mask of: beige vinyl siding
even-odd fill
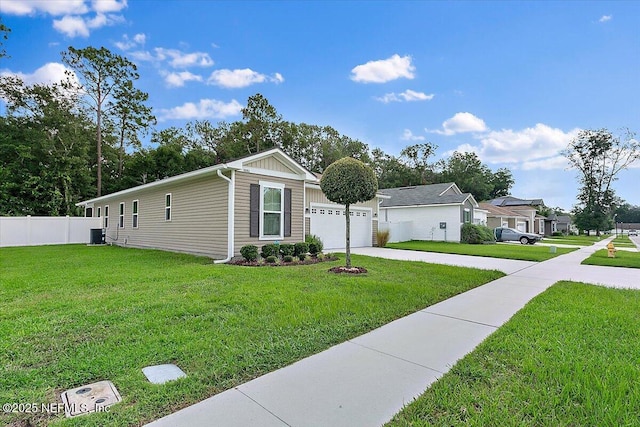
[[[274,157],[272,156],[253,161],[244,165],[249,168],[256,168],[292,174],[299,174],[299,171],[295,171],[290,168]]]
[[[204,255],[214,258],[225,258],[227,254],[227,209],[228,183],[219,178],[210,176],[180,183],[174,183],[145,190],[136,191],[121,197],[116,197],[100,202],[97,206],[110,206],[109,228],[107,230],[107,243],[114,243],[119,245],[146,248],[153,248]],[[120,202],[125,202],[125,229],[118,229],[117,210]],[[132,218],[132,200],[138,200],[138,228],[133,229]],[[171,193],[171,221],[165,221],[165,195]]]
[[[287,237],[281,240],[280,243],[294,243],[304,241],[303,227],[304,213],[304,182],[300,180],[286,179],[270,176],[246,173],[247,172],[236,172],[235,177],[235,208],[234,246],[235,256],[240,256],[240,250],[242,246],[250,244],[260,247],[269,243],[273,243],[273,240],[261,240],[257,237],[250,237],[250,184],[259,184],[259,181],[265,181],[277,183],[283,183],[285,187],[291,189],[292,206],[291,215],[291,237]]]
[[[379,224],[377,220],[373,220],[372,223],[372,245],[374,246],[378,246],[377,237],[378,228],[378,224]]]

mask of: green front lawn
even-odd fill
[[[639,426],[640,402],[640,316],[640,291],[620,290],[562,281],[537,297],[455,366],[420,397],[393,418],[388,426]]]
[[[627,235],[625,235],[619,234],[613,241],[613,242],[615,246],[636,248],[636,246]]]
[[[634,252],[619,250],[615,252],[615,258],[608,258],[608,249],[603,249],[597,251],[580,264],[606,266],[619,267],[640,268],[640,252]]]
[[[244,267],[212,264],[209,259],[158,251],[74,245],[0,249],[0,403],[54,403],[62,391],[101,380],[112,380],[124,399],[109,411],[66,420],[63,414],[0,414],[0,425],[126,426],[145,423],[383,325],[395,319],[502,276],[499,272],[353,256],[354,265],[367,267],[369,274],[358,276],[328,274],[327,270],[340,262],[291,267]],[[147,365],[176,363],[189,377],[161,385],[150,384],[140,370]]]
[[[386,248],[402,249],[419,251],[478,256],[520,260],[531,261],[542,261],[550,259],[556,256],[568,253],[578,248],[556,248],[556,253],[551,253],[550,247],[535,245],[505,244],[497,244],[475,245],[448,242],[418,241],[417,240],[404,242],[386,244]]]
[[[599,241],[602,240],[602,237],[591,236],[581,235],[578,236],[574,235],[569,235],[567,236],[560,236],[544,237],[543,242],[548,243],[562,244],[584,246],[590,246]]]

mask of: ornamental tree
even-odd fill
[[[336,161],[327,167],[322,176],[320,183],[321,188],[323,192],[330,201],[341,204],[345,206],[346,235],[345,237],[346,245],[346,267],[351,268],[350,245],[350,205],[355,203],[368,201],[375,197],[378,187],[377,179],[372,168],[358,160],[348,157]]]

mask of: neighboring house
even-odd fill
[[[506,196],[490,200],[488,203],[494,206],[505,208],[527,218],[524,224],[524,228],[512,227],[518,229],[519,231],[540,234],[545,234],[545,222],[544,217],[537,215],[537,209],[544,206],[544,203],[542,199],[521,199],[511,196]]]
[[[526,228],[526,224],[529,217],[504,207],[495,206],[490,203],[483,203],[485,202],[479,204],[480,209],[487,210],[487,226],[492,229],[500,227],[505,227],[514,229],[525,232]]]
[[[102,217],[102,225],[106,230],[107,242],[123,246],[159,249],[205,255],[217,259],[228,259],[239,256],[241,247],[250,243],[259,246],[272,242],[293,243],[303,241],[308,233],[318,234],[327,249],[344,247],[345,235],[344,207],[328,201],[320,189],[318,178],[279,149],[272,149],[257,154],[161,180],[78,203],[85,208],[87,216]],[[377,197],[368,202],[352,205],[351,246],[373,246],[377,232],[378,202]]]
[[[406,240],[430,240],[459,242],[461,237],[461,225],[465,223],[472,223],[476,217],[473,212],[478,208],[478,204],[470,193],[462,193],[455,183],[438,184],[414,186],[379,190],[380,194],[389,197],[382,199],[380,206],[380,221],[384,223],[384,227],[390,231],[390,241],[394,242]]]
[[[557,231],[561,232],[566,235],[575,233],[575,228],[573,224],[569,215],[557,215],[556,219],[557,221],[556,227]]]

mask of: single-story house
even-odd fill
[[[390,231],[390,242],[410,240],[430,240],[459,242],[461,238],[461,226],[465,223],[472,223],[476,217],[474,210],[478,208],[478,204],[470,193],[462,193],[455,183],[438,184],[414,186],[379,190],[379,193],[388,197],[382,199],[379,206],[381,227]]]
[[[542,199],[521,199],[511,196],[505,196],[491,200],[488,203],[494,206],[507,209],[519,215],[527,217],[523,228],[521,223],[520,226],[512,227],[518,229],[519,231],[544,235],[545,233],[545,218],[537,214],[537,209],[545,205]]]
[[[160,249],[198,254],[225,260],[240,256],[240,247],[250,244],[258,246],[273,242],[292,243],[304,241],[306,233],[316,234],[321,238],[326,249],[343,248],[345,243],[344,207],[328,200],[320,188],[319,179],[282,151],[276,148],[239,159],[160,180],[78,203],[85,208],[86,216],[102,217],[102,224],[106,232],[107,242],[123,246]],[[351,211],[351,243],[353,247],[375,245],[378,226],[378,196],[370,201],[353,205]]]
[[[479,207],[487,211],[487,226],[492,229],[499,227],[506,227],[516,229],[521,231],[525,231],[528,217],[524,215],[503,207],[495,206],[489,203],[479,203]]]

